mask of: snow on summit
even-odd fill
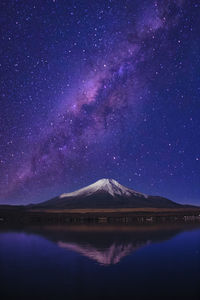
[[[115,180],[113,179],[109,179],[103,178],[90,185],[73,192],[69,193],[65,193],[60,195],[59,198],[73,197],[78,196],[88,196],[94,194],[94,193],[102,191],[107,193],[114,197],[115,196],[130,196],[134,195],[135,196],[148,198],[148,196],[144,194],[137,192],[122,185]]]

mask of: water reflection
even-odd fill
[[[197,226],[162,226],[156,227],[152,225],[136,227],[130,226],[85,226],[58,226],[15,228],[0,228],[0,278],[2,299],[24,300],[65,299],[75,300],[80,299],[116,299],[168,299],[190,299],[195,300],[199,299],[200,253],[200,230],[193,230]]]
[[[125,257],[141,248],[153,243],[168,240],[175,236],[182,231],[195,228],[192,226],[186,227],[182,225],[164,226],[109,226],[89,226],[83,225],[77,226],[55,226],[33,227],[19,230],[28,233],[33,233],[41,236],[55,243],[60,248],[75,252],[96,262],[101,265],[107,266],[117,264]]]

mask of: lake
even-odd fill
[[[200,227],[196,225],[180,225],[160,225],[138,226],[126,225],[106,226],[102,225],[52,226],[17,228],[0,228],[0,296],[2,300],[9,299],[70,299],[134,299],[138,300],[149,299],[188,299],[195,300],[200,298]]]

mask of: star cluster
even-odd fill
[[[155,1],[123,0],[67,1],[51,0],[40,3],[36,1],[16,1],[1,1],[1,68],[0,153],[0,203],[25,203],[42,201],[61,193],[70,191],[91,183],[103,177],[114,178],[123,184],[145,193],[162,195],[183,203],[199,203],[199,188],[200,174],[199,170],[200,126],[199,116],[200,106],[199,97],[200,87],[199,76],[200,62],[199,55],[200,41],[199,28],[200,4],[196,1],[177,0]]]

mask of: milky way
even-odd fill
[[[28,31],[31,36],[30,41],[26,40],[21,32],[19,39],[25,39],[23,53],[26,57],[25,68],[28,64],[27,55],[30,48],[38,52],[37,62],[32,64],[32,69],[28,74],[27,82],[15,86],[18,102],[22,102],[18,117],[14,117],[14,137],[8,137],[7,132],[13,126],[6,125],[3,134],[8,148],[3,148],[1,155],[2,160],[1,195],[2,202],[37,202],[62,192],[66,192],[90,183],[101,177],[112,177],[133,188],[138,188],[142,192],[163,194],[180,201],[182,196],[193,187],[193,201],[197,201],[199,195],[197,191],[198,145],[196,141],[192,151],[188,151],[187,140],[191,145],[191,132],[200,125],[195,123],[197,105],[195,87],[193,87],[193,97],[188,105],[189,86],[185,85],[188,81],[185,71],[191,72],[188,68],[188,57],[192,57],[193,66],[198,48],[188,50],[187,41],[195,40],[194,35],[196,24],[193,19],[199,8],[196,0],[188,4],[183,0],[169,1],[95,1],[91,9],[89,3],[78,1],[62,4],[57,1],[50,1],[40,9],[48,13],[35,16],[35,9],[39,14],[39,8],[33,4],[28,8],[25,2],[21,12],[16,3],[6,9],[14,14],[16,26],[21,24],[22,33]],[[43,39],[34,36],[32,26],[26,27],[30,17],[33,26],[39,17],[43,25]],[[16,76],[23,76],[23,68],[19,69],[22,58],[14,49],[7,54],[16,57]],[[15,109],[10,103],[11,111],[5,106],[6,118],[12,118]],[[45,49],[45,59],[35,45],[37,38],[39,46]],[[190,180],[184,192],[180,193],[182,183],[187,181],[190,175]],[[28,89],[29,84],[33,87],[22,96],[20,91]],[[189,80],[191,85],[196,84],[195,77]],[[3,38],[12,33],[5,31]],[[10,27],[15,35],[14,23]],[[179,185],[176,191],[173,181]],[[29,109],[26,103],[28,93]],[[46,87],[48,92],[40,92]],[[192,162],[189,167],[188,157]],[[9,39],[6,46],[9,48]]]

